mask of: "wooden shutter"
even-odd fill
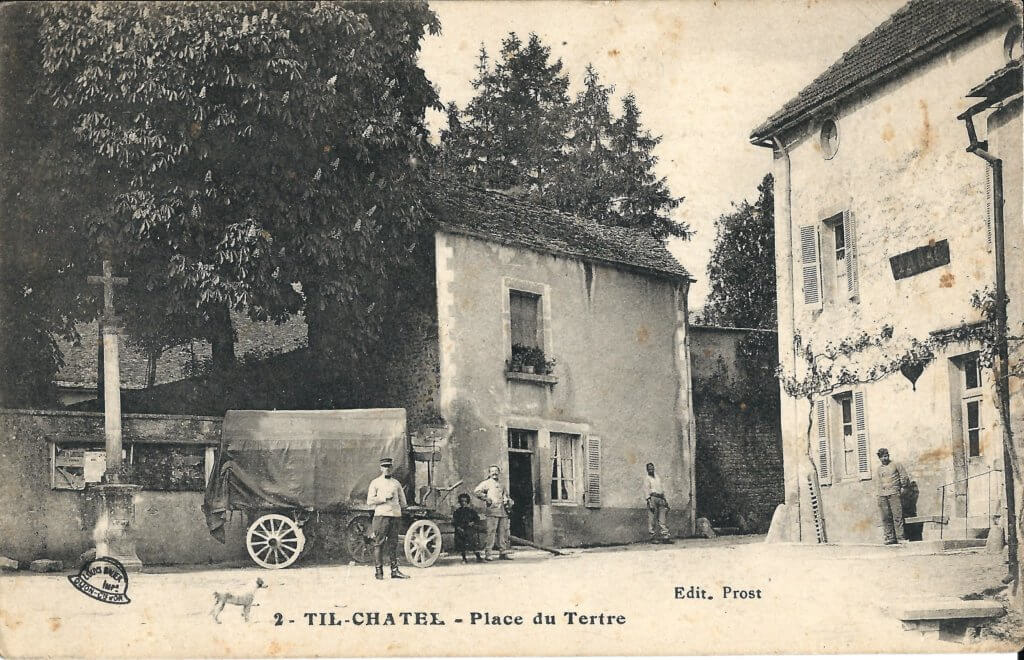
[[[822,308],[822,299],[818,233],[815,226],[801,226],[799,229],[802,279],[803,287],[804,304],[818,309]]]
[[[861,479],[871,479],[870,448],[866,422],[865,399],[863,391],[855,391],[853,395],[854,428],[857,450],[858,472]]]
[[[589,434],[586,438],[586,474],[585,505],[590,508],[601,508],[601,437]]]
[[[843,226],[845,238],[846,252],[845,263],[846,261],[846,269],[847,293],[850,298],[857,296],[859,291],[858,272],[858,262],[856,224],[852,211],[843,211]]]
[[[820,399],[815,402],[815,411],[817,435],[818,442],[817,447],[819,482],[823,485],[828,485],[832,483],[832,469],[831,450],[829,440],[826,400]]]

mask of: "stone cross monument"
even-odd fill
[[[123,458],[120,395],[119,354],[118,356],[120,324],[114,313],[113,298],[113,286],[127,284],[127,278],[113,276],[110,260],[103,260],[103,276],[88,276],[88,283],[102,284],[104,288],[103,330],[104,418],[106,467],[102,483],[92,489],[100,495],[101,502],[93,535],[97,557],[112,557],[120,561],[127,570],[139,570],[142,565],[137,555],[132,528],[134,521],[134,496],[140,490],[139,486],[121,483]]]

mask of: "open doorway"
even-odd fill
[[[512,535],[529,540],[533,540],[533,513],[534,495],[533,460],[536,443],[536,431],[509,429],[508,434],[509,494],[514,501],[510,514],[510,530]]]

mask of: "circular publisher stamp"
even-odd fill
[[[75,575],[68,576],[68,579],[74,587],[82,593],[101,602],[112,604],[126,604],[131,601],[127,594],[128,584],[128,575],[123,565],[116,559],[109,557],[99,557],[90,561]]]

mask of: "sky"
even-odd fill
[[[771,150],[750,145],[748,134],[846,51],[903,4],[906,0],[620,0],[613,2],[585,2],[581,0],[489,1],[430,0],[442,26],[442,34],[425,38],[420,63],[439,91],[443,104],[454,100],[462,109],[473,96],[471,83],[481,43],[492,57],[498,53],[501,39],[512,30],[524,37],[534,31],[552,50],[552,58],[560,58],[571,81],[570,94],[580,89],[586,64],[593,64],[604,83],[616,86],[612,110],[619,113],[619,98],[630,92],[636,95],[645,127],[664,138],[655,153],[659,158],[658,173],[666,177],[672,194],[686,198],[673,217],[688,223],[697,233],[690,241],[670,240],[669,249],[697,280],[690,293],[690,309],[700,309],[708,292],[706,268],[715,237],[717,218],[730,210],[732,202],[757,199],[756,185],[771,168]],[[435,134],[445,127],[444,114],[431,112],[428,119]]]

